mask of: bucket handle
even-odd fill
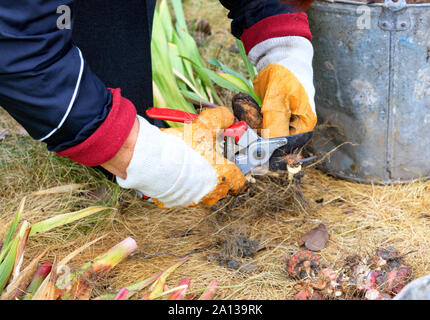
[[[392,11],[399,11],[403,9],[407,6],[406,0],[385,0],[384,3],[384,8],[390,9]]]
[[[406,0],[385,0],[383,7],[382,7],[378,22],[378,26],[385,31],[405,31],[409,29],[411,25],[411,19],[407,10],[408,4],[407,6]]]

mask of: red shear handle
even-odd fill
[[[195,120],[198,116],[197,114],[187,112],[179,110],[166,108],[152,108],[147,110],[146,109],[146,113],[149,118],[161,120],[180,122],[184,123],[187,122],[191,122]]]
[[[249,128],[246,122],[245,121],[241,121],[234,124],[228,128],[223,132],[223,135],[227,137],[233,137],[235,138],[235,142],[238,143],[238,142],[243,135],[248,129]]]

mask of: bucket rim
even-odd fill
[[[347,0],[317,0],[316,2],[336,3],[345,4],[355,5],[360,6],[365,5],[371,7],[386,7],[385,3],[369,3],[357,1]],[[420,4],[405,4],[405,6],[403,7],[410,8],[414,8],[425,7],[430,8],[430,3],[422,3]]]

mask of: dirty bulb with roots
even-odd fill
[[[378,300],[387,300],[391,299],[401,291],[412,279],[412,271],[410,266],[405,263],[403,256],[395,248],[390,247],[383,249],[378,249],[375,255],[368,256],[360,255],[348,256],[345,260],[345,264],[339,271],[335,271],[330,267],[321,264],[319,256],[309,251],[304,251],[294,254],[287,262],[287,270],[290,277],[298,281],[302,288],[302,290],[296,294],[296,299],[302,300],[321,299],[355,299]]]

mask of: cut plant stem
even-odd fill
[[[21,266],[23,261],[25,248],[26,246],[31,227],[30,223],[26,221],[24,221],[19,234],[19,242],[17,247],[17,251],[12,276],[12,280],[16,279],[19,275]]]
[[[112,299],[114,300],[126,300],[130,292],[127,288],[122,288],[124,289],[121,289],[119,293]]]
[[[37,266],[40,260],[48,251],[48,249],[46,249],[29,263],[25,269],[12,281],[8,285],[1,296],[1,300],[15,300],[21,298],[24,294],[27,287],[31,281],[31,277],[37,269]]]
[[[168,289],[164,291],[157,295],[152,295],[152,293],[147,296],[147,300],[156,300],[162,297],[173,293],[178,291],[182,291],[188,289],[188,285],[183,285],[170,289]]]
[[[3,261],[0,265],[0,295],[3,291],[3,290],[8,282],[12,273],[14,268],[17,251],[20,240],[20,237],[18,233],[15,238],[10,243],[10,247],[6,256]]]
[[[53,229],[70,223],[75,221],[92,215],[107,209],[113,210],[113,208],[104,207],[100,206],[90,207],[79,211],[58,215],[43,221],[33,224],[31,229],[30,236],[40,233],[46,232]]]
[[[214,297],[216,293],[216,287],[218,287],[218,283],[216,281],[212,281],[209,285],[208,288],[202,295],[199,299],[200,300],[213,300]]]
[[[197,95],[193,92],[186,90],[181,90],[181,92],[187,100],[193,104],[194,106],[208,108],[215,108],[220,106],[207,101],[203,100]]]
[[[132,296],[145,288],[150,285],[160,277],[163,273],[164,272],[159,272],[159,273],[152,277],[146,279],[133,285],[127,287],[125,288],[129,290],[129,293],[127,297],[127,299],[131,298]],[[103,295],[99,297],[97,297],[101,300],[111,300],[116,296],[113,294],[106,294],[108,295]]]
[[[11,224],[8,231],[7,235],[2,245],[2,247],[0,251],[0,263],[2,262],[10,247],[10,242],[15,231],[18,225],[21,215],[23,211],[26,199],[26,197],[24,197],[21,201],[14,219]]]
[[[57,299],[60,295],[61,294],[59,290],[58,291],[56,286],[57,276],[57,258],[55,258],[52,266],[50,272],[45,281],[42,282],[42,283],[34,294],[32,298],[32,300],[57,300]]]
[[[93,282],[103,277],[114,267],[130,255],[134,251],[138,248],[135,240],[131,238],[126,239],[92,261],[82,266],[79,272],[71,279],[75,280],[70,293],[69,299],[88,300],[90,297],[95,284]]]
[[[174,292],[168,297],[168,300],[183,300],[190,285],[190,281],[192,281],[188,278],[184,278],[179,284],[178,287],[185,286],[187,286],[183,289],[181,289]]]
[[[51,271],[52,265],[48,262],[42,264],[34,275],[32,280],[27,289],[27,293],[24,297],[23,300],[31,300],[33,296],[40,286],[45,279]]]
[[[250,82],[252,83],[257,73],[256,69],[250,62],[246,54],[246,52],[243,44],[241,40],[237,39],[236,38],[237,47],[238,45],[239,52],[245,65],[247,68],[250,78]]]
[[[188,255],[179,261],[175,264],[167,269],[162,274],[157,280],[150,288],[150,292],[151,292],[148,298],[151,300],[158,296],[163,292],[165,283],[168,276],[182,264],[188,259]]]
[[[200,99],[205,100],[205,99],[199,92],[190,82],[185,76],[175,69],[173,69],[173,74],[174,72],[175,76],[182,80],[190,88]]]

